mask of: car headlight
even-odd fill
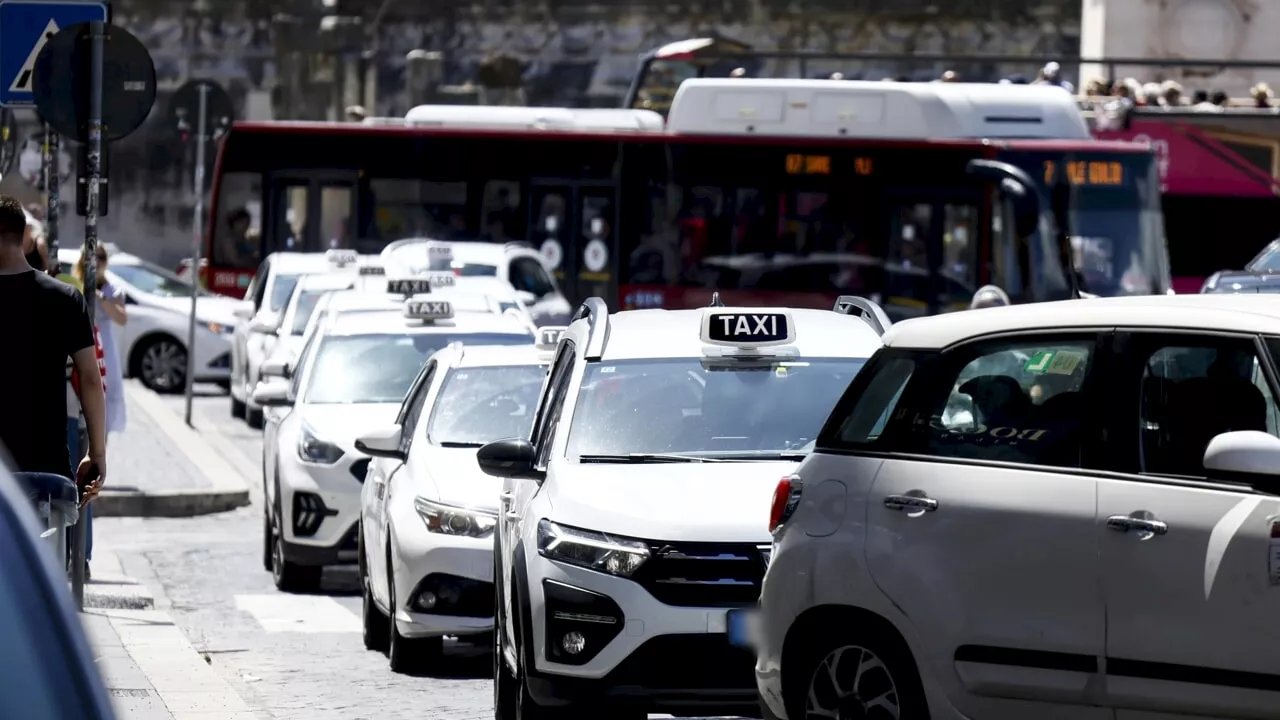
[[[298,447],[298,455],[304,461],[312,463],[330,465],[335,463],[344,456],[344,451],[335,445],[317,438],[310,428],[304,425],[301,429]]]
[[[496,525],[496,515],[490,513],[447,505],[417,497],[414,501],[415,508],[430,532],[448,535],[482,538],[491,535]]]
[[[215,335],[232,335],[234,332],[234,326],[232,325],[213,322],[204,322],[203,324],[205,328]]]
[[[538,525],[538,551],[544,558],[623,577],[630,577],[650,558],[650,551],[647,545],[639,540],[567,526],[543,518]]]

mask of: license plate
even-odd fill
[[[753,625],[755,621],[755,609],[736,609],[728,611],[726,621],[726,627],[729,644],[740,647],[750,647],[753,643]]]

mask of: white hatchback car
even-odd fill
[[[404,671],[429,666],[439,658],[443,636],[474,637],[493,629],[493,538],[501,483],[478,469],[475,450],[495,439],[528,435],[544,378],[562,328],[541,327],[538,346],[478,346],[455,343],[434,354],[405,398],[398,423],[372,431],[356,441],[356,448],[374,457],[362,491],[360,567],[363,587],[364,640],[366,648],[387,651],[393,671]]]
[[[1280,303],[1268,296],[1180,295],[1071,301],[978,310],[902,322],[884,336],[885,344],[844,394],[797,473],[779,484],[772,509],[773,552],[762,593],[756,682],[769,711],[775,718],[1062,719],[1280,718],[1280,384]]]
[[[878,330],[888,321],[877,307],[875,323],[827,310],[711,307],[691,310],[635,310],[610,315],[601,298],[590,298],[563,335],[528,438],[495,441],[477,451],[480,468],[504,479],[495,544],[496,617],[495,700],[498,718],[559,717],[633,718],[652,712],[701,715],[742,714],[757,708],[748,630],[766,565],[769,538],[762,519],[772,488],[802,460],[834,402],[880,344]]]
[[[187,366],[187,342],[191,304],[191,285],[167,270],[128,253],[114,252],[109,255],[107,277],[110,282],[124,290],[127,309],[127,324],[112,326],[124,376],[137,378],[148,388],[161,393],[181,392],[185,389]],[[238,301],[203,291],[198,295],[195,352],[195,379],[199,382],[226,383],[230,374],[231,339],[237,320],[234,314]],[[69,275],[81,252],[78,248],[60,248],[57,253],[61,272]]]
[[[354,446],[355,438],[370,429],[388,425],[394,420],[406,393],[431,354],[452,342],[519,345],[533,345],[532,327],[512,315],[483,312],[455,312],[448,301],[408,297],[397,310],[330,312],[308,336],[291,382],[275,379],[258,385],[253,397],[262,407],[291,406],[289,414],[275,419],[264,439],[264,497],[263,560],[280,590],[303,591],[317,587],[324,566],[355,563],[361,485],[364,481],[370,458]]]

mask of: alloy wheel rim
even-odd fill
[[[165,389],[174,389],[184,384],[186,368],[186,353],[174,342],[162,341],[152,345],[145,351],[141,361],[142,374],[149,379],[154,386]]]
[[[837,648],[826,655],[814,671],[810,681],[806,698],[804,720],[900,720],[901,714],[898,691],[894,680],[883,660],[869,649],[854,644]]]

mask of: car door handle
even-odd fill
[[[1126,533],[1135,531],[1155,535],[1165,535],[1168,531],[1167,523],[1154,519],[1149,519],[1123,515],[1108,516],[1106,523],[1107,527],[1113,530]]]
[[[884,503],[887,508],[898,511],[919,512],[932,512],[938,510],[939,502],[924,495],[909,495],[890,495],[885,498]]]

